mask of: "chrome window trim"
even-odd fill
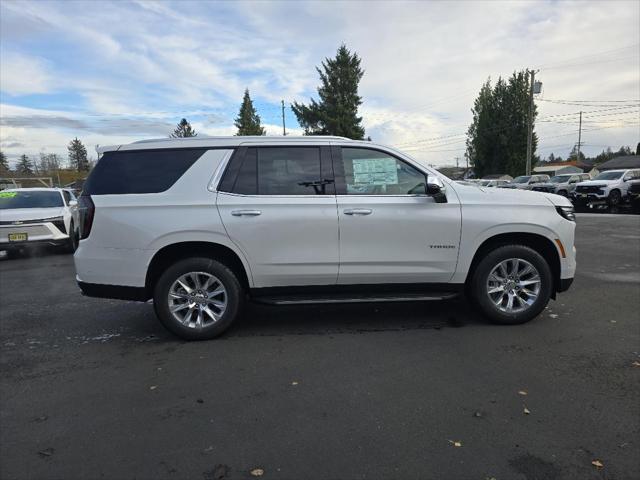
[[[221,160],[220,163],[214,172],[208,184],[207,190],[211,192],[218,192],[218,188],[224,172],[225,171],[230,159],[236,149],[230,148],[225,154]]]

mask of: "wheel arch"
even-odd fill
[[[533,249],[541,255],[548,263],[551,270],[553,279],[552,298],[555,299],[555,295],[560,286],[560,275],[561,271],[560,256],[557,248],[554,244],[552,240],[541,234],[526,232],[511,232],[493,235],[482,242],[476,251],[472,260],[466,279],[465,284],[468,288],[476,268],[481,259],[489,252],[499,247],[507,245],[523,245]]]
[[[179,260],[192,257],[204,257],[214,259],[224,264],[228,267],[237,275],[242,287],[248,291],[251,285],[250,281],[251,275],[241,258],[239,254],[229,247],[218,243],[202,241],[184,241],[167,245],[156,252],[150,261],[147,270],[145,286],[148,296],[152,295],[153,290],[158,279],[162,273],[172,264]]]

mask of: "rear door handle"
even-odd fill
[[[262,212],[259,210],[235,210],[230,213],[234,216],[257,216],[261,215]]]
[[[369,215],[374,211],[370,209],[357,208],[355,209],[345,209],[344,212],[345,215]]]

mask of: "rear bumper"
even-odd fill
[[[90,297],[115,299],[137,301],[147,301],[150,297],[147,293],[147,289],[143,287],[136,287],[100,284],[88,283],[77,280],[77,284],[81,290],[83,295]]]

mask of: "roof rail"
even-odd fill
[[[319,137],[324,139],[343,140],[352,140],[346,137],[336,136],[288,136],[286,137],[280,136],[206,136],[185,137],[166,137],[140,140],[132,142],[132,144],[138,144],[177,141],[182,141],[213,140],[229,140],[233,139],[238,140],[271,140],[278,141],[294,139],[300,139],[311,140],[315,137]]]

